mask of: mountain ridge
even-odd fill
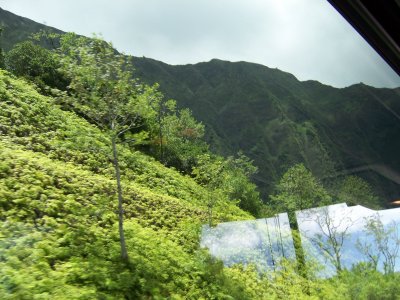
[[[255,76],[253,70],[249,77],[244,76],[243,65],[252,68],[253,64],[234,63],[218,60],[187,66],[180,66],[179,70],[175,69],[184,73],[192,68],[191,74],[182,74],[178,76],[172,72],[169,73],[170,77],[164,81],[163,76],[154,69],[148,67],[149,62],[142,60],[136,60],[136,66],[139,66],[140,77],[149,83],[159,82],[164,92],[169,96],[179,100],[178,104],[192,109],[196,117],[202,121],[215,132],[217,136],[225,138],[229,128],[235,128],[235,124],[242,121],[237,115],[241,110],[246,111],[252,106],[252,111],[248,114],[254,119],[265,121],[276,116],[278,108],[273,103],[279,103],[293,122],[304,122],[310,119],[322,126],[324,132],[318,134],[332,136],[324,138],[324,143],[339,144],[345,161],[345,167],[351,167],[369,163],[380,157],[362,154],[363,150],[348,149],[343,138],[337,137],[338,130],[331,126],[343,128],[339,122],[334,122],[335,118],[348,118],[347,123],[358,123],[349,125],[350,130],[357,129],[359,122],[368,123],[369,119],[373,122],[381,122],[386,118],[391,121],[390,126],[379,126],[384,131],[388,131],[388,127],[393,126],[394,131],[390,132],[386,140],[381,134],[379,143],[393,139],[399,131],[398,120],[393,119],[393,114],[386,114],[386,108],[376,98],[389,102],[384,104],[393,107],[396,114],[400,109],[398,102],[398,89],[382,88],[374,88],[358,83],[345,88],[338,89],[315,81],[299,81],[293,76],[287,76],[285,72],[278,71],[274,72],[284,78],[268,80],[267,76],[253,80]],[[229,70],[239,68],[234,76],[222,76],[218,79],[218,68],[223,64],[228,65],[224,75],[229,74]],[[218,64],[213,74],[205,73],[204,69],[213,64]],[[240,93],[247,104],[235,109],[235,105],[240,104]],[[349,110],[358,110],[362,120],[354,120],[358,115],[351,114]],[[231,146],[237,151],[244,146],[241,143]],[[179,90],[176,84],[171,84],[177,77],[180,81]],[[228,88],[220,87],[228,81],[233,81]],[[245,120],[247,127],[256,126],[249,120]],[[363,106],[370,106],[364,117]],[[363,144],[369,146],[373,143],[372,138]],[[263,68],[258,65],[265,73],[274,69]],[[382,119],[374,120],[377,113],[381,115]],[[230,136],[229,142],[234,144],[234,137]],[[360,156],[366,156],[364,160],[356,158]],[[226,121],[231,124],[221,124],[222,120]],[[393,152],[388,157],[397,157]],[[213,85],[203,78],[208,78]],[[222,90],[223,95],[217,95]],[[249,155],[253,160],[255,155]],[[385,162],[391,163],[391,158]],[[208,95],[204,90],[209,89]],[[376,129],[374,134],[380,133]],[[193,84],[196,89],[190,88]],[[210,143],[215,146],[219,143]],[[221,143],[226,146],[230,143]],[[223,149],[217,150],[224,153]],[[252,140],[258,140],[256,136]],[[347,152],[351,155],[343,155]],[[398,160],[394,162],[398,165]]]

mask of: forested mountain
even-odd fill
[[[378,172],[365,166],[378,165],[392,173],[400,173],[400,158],[398,154],[400,141],[400,89],[377,89],[360,83],[346,88],[339,89],[313,81],[301,82],[289,73],[256,64],[244,62],[228,62],[215,59],[211,61],[192,65],[169,65],[153,59],[142,57],[135,57],[133,63],[136,75],[149,84],[159,83],[161,91],[168,97],[176,99],[179,107],[191,109],[195,117],[206,126],[206,137],[213,150],[224,155],[231,155],[241,151],[252,159],[259,170],[254,179],[262,193],[265,201],[273,191],[273,187],[285,171],[295,163],[302,162],[321,180],[330,180],[341,174],[357,171],[356,175],[363,177],[373,186],[374,190],[385,202],[399,197],[399,185]],[[60,31],[1,10],[0,19],[4,29],[3,39],[5,50],[10,49],[16,42],[27,39],[28,35],[39,30]]]
[[[287,168],[297,162],[303,162],[321,179],[334,177],[336,172],[373,164],[382,164],[400,172],[400,159],[398,155],[400,130],[400,89],[377,89],[360,83],[343,89],[339,89],[313,81],[300,82],[291,74],[256,64],[241,62],[234,63],[218,60],[193,65],[173,66],[149,59],[135,59],[137,70],[141,77],[149,82],[157,81],[168,96],[178,99],[180,105],[191,108],[195,116],[207,125],[209,141],[218,152],[229,154],[241,150],[254,160],[259,169],[256,180],[265,195],[271,193],[272,186]],[[356,175],[362,175],[375,187],[377,192],[388,200],[399,196],[399,186],[370,170]]]

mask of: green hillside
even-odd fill
[[[1,209],[0,272],[1,284],[0,295],[2,299],[31,299],[40,295],[44,299],[66,299],[102,297],[120,297],[129,290],[132,299],[149,294],[155,296],[190,295],[193,299],[212,292],[198,279],[205,275],[204,263],[205,255],[196,252],[200,225],[207,222],[206,211],[205,191],[191,179],[163,166],[148,156],[121,147],[125,200],[124,207],[127,241],[133,271],[120,265],[115,211],[117,206],[112,169],[108,159],[106,139],[97,128],[72,113],[61,110],[53,99],[39,95],[32,86],[1,71],[0,76],[0,117],[1,131],[0,204]],[[219,221],[247,219],[252,217],[237,208],[232,202],[218,203],[215,209],[215,218]]]
[[[206,191],[190,178],[165,167],[148,156],[121,146],[121,164],[123,171],[125,231],[129,262],[121,261],[117,223],[115,185],[112,169],[107,156],[106,136],[97,128],[75,114],[61,109],[54,98],[41,96],[31,84],[0,69],[0,290],[0,299],[299,299],[365,299],[369,294],[382,299],[394,299],[399,292],[396,284],[398,277],[365,270],[343,273],[340,277],[327,280],[303,277],[296,270],[292,261],[273,274],[261,275],[251,265],[245,269],[241,266],[224,269],[221,263],[210,258],[206,252],[198,248],[200,226],[207,221]],[[233,202],[221,201],[215,205],[214,216],[217,222],[250,219],[250,215],[240,210]]]

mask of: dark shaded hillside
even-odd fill
[[[172,66],[159,61],[143,57],[134,59],[136,75],[148,83],[158,82],[162,91],[169,97],[176,99],[180,107],[190,107],[195,117],[206,125],[208,140],[214,149],[223,155],[229,155],[241,150],[253,159],[260,170],[255,180],[266,197],[271,193],[276,182],[287,168],[298,162],[304,162],[316,176],[329,183],[338,171],[349,170],[372,164],[384,165],[400,174],[400,116],[400,89],[378,89],[361,84],[339,89],[313,81],[300,82],[292,74],[253,63],[215,60],[196,64]],[[10,49],[13,44],[26,38],[31,33],[48,27],[0,9],[0,19],[4,29],[3,44],[5,49]],[[399,185],[373,171],[364,171],[356,173],[368,180],[379,194],[387,201],[400,197]]]
[[[15,44],[24,40],[27,40],[31,34],[36,33],[42,30],[50,31],[56,33],[63,33],[62,31],[33,21],[27,18],[21,17],[14,14],[5,10],[0,7],[0,26],[4,29],[2,38],[1,43],[2,48],[7,51],[11,49]],[[50,46],[48,45],[42,45],[45,46]]]
[[[296,162],[303,161],[322,179],[333,176],[334,170],[338,171],[378,163],[387,165],[398,172],[400,168],[398,152],[400,145],[400,95],[398,89],[377,89],[360,83],[343,89],[339,89],[313,81],[300,82],[291,74],[252,63],[240,62],[233,63],[219,60],[194,65],[172,66],[151,59],[137,58],[135,64],[138,72],[142,78],[149,82],[159,82],[163,91],[169,96],[177,99],[180,105],[192,109],[196,117],[204,122],[209,128],[209,140],[217,151],[228,154],[241,150],[254,159],[260,170],[256,180],[265,194],[269,194],[275,182],[286,168]],[[377,192],[388,200],[398,196],[398,185],[371,171],[365,171],[359,174],[375,186]]]

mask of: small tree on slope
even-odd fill
[[[69,100],[71,106],[102,129],[109,137],[112,150],[112,161],[115,171],[116,184],[118,199],[119,233],[122,259],[128,262],[128,255],[126,247],[123,226],[123,198],[117,144],[122,141],[125,135],[136,128],[140,127],[144,118],[152,111],[149,102],[159,100],[159,95],[154,88],[140,84],[132,77],[132,73],[127,70],[128,63],[125,56],[117,53],[111,45],[98,38],[89,39],[80,38],[73,34],[67,34],[61,38],[61,54],[62,70],[72,79],[67,91],[73,96]]]

